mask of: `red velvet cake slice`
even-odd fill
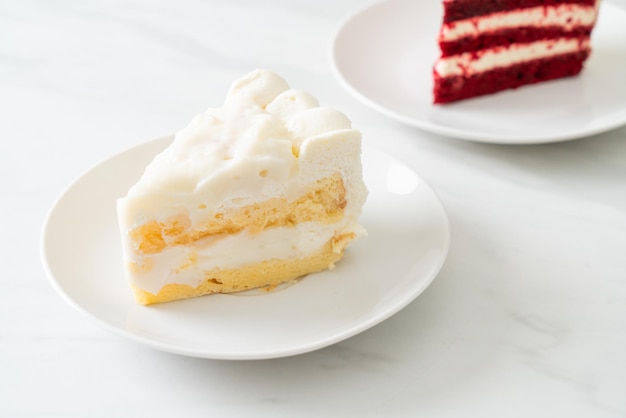
[[[444,16],[438,39],[441,55],[433,67],[434,83],[434,103],[447,103],[535,83],[578,74],[590,53],[590,36],[597,17],[599,0],[443,0]]]

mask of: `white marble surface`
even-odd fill
[[[359,0],[184,1],[7,1],[0,2],[0,162],[2,189],[0,260],[0,417],[69,417],[206,416],[235,417],[383,416],[408,417],[626,417],[626,127],[593,137],[564,143],[529,146],[504,146],[473,143],[439,137],[397,124],[366,108],[342,90],[330,72],[327,57],[330,36],[344,17],[363,4]],[[282,359],[244,362],[199,360],[156,351],[111,334],[64,303],[47,281],[39,257],[39,238],[44,216],[60,192],[83,171],[104,158],[134,144],[176,131],[204,107],[220,103],[231,80],[259,66],[279,71],[292,85],[314,92],[322,103],[344,109],[368,141],[408,160],[439,193],[452,224],[452,247],[442,272],[426,292],[394,317],[362,334],[320,351]]]

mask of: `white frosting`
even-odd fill
[[[361,144],[360,132],[351,128],[351,122],[341,112],[319,106],[317,100],[307,93],[291,89],[283,79],[270,71],[257,70],[233,83],[222,107],[210,109],[194,118],[189,125],[178,133],[172,143],[149,164],[140,180],[130,189],[127,196],[118,200],[118,217],[123,238],[132,229],[150,219],[163,221],[182,212],[189,217],[193,225],[202,221],[209,211],[235,208],[280,196],[295,198],[315,181],[337,173],[343,177],[346,193],[345,220],[325,232],[324,239],[329,240],[333,231],[356,232],[360,230],[357,220],[368,191],[363,183],[360,158]],[[202,242],[203,262],[198,262],[197,269],[210,268],[220,258],[223,266],[231,268],[282,254],[285,259],[295,254],[285,250],[290,232],[265,231],[254,239],[268,236],[267,253],[241,250],[250,241],[245,236],[220,240],[210,239]],[[153,263],[152,272],[141,277],[129,271],[131,281],[145,289],[155,292],[165,282],[197,285],[198,274],[171,274],[185,249],[179,246],[150,257]],[[124,238],[125,259],[140,262],[128,239]],[[316,239],[302,248],[305,254],[321,246]],[[282,239],[272,239],[272,234],[284,233],[284,244]],[[221,250],[237,244],[238,251]]]
[[[571,53],[589,49],[589,38],[581,42],[579,39],[563,38],[559,39],[535,42],[527,44],[516,44],[509,46],[501,46],[474,52],[469,52],[442,58],[435,63],[435,70],[440,77],[460,76],[458,75],[469,76],[501,67],[562,54]]]
[[[475,36],[500,30],[521,27],[533,27],[537,28],[556,27],[569,31],[578,26],[589,27],[593,25],[597,19],[598,9],[597,5],[562,4],[550,6],[540,6],[512,11],[500,12],[451,22],[443,25],[440,34],[440,41],[453,41],[461,38]]]
[[[318,106],[317,100],[305,92],[289,89],[284,80],[272,72],[258,70],[233,83],[223,107],[208,110],[194,118],[189,125],[177,134],[172,144],[152,161],[139,181],[119,203],[119,214],[123,225],[128,229],[151,218],[164,220],[186,207],[193,222],[200,221],[207,208],[239,206],[286,193],[291,196],[299,195],[303,187],[338,170],[347,178],[360,177],[360,150],[360,135],[343,114],[335,110]],[[361,205],[364,186],[350,191],[357,206]],[[333,147],[316,147],[309,143],[332,141]],[[164,211],[163,207],[170,207],[171,211]]]

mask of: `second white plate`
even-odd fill
[[[334,37],[331,49],[331,61],[334,73],[345,88],[365,104],[390,117],[421,129],[461,139],[497,143],[534,143],[562,141],[591,135],[618,127],[626,123],[626,43],[626,11],[606,1],[602,2],[597,25],[592,36],[592,54],[581,74],[576,77],[547,82],[442,106],[432,105],[432,66],[438,55],[437,37],[442,16],[441,1],[391,0],[375,4],[357,13],[344,22]]]
[[[423,292],[437,275],[447,255],[450,233],[446,215],[435,193],[410,167],[393,157],[370,147],[363,147],[364,178],[371,192],[360,219],[370,235],[351,244],[344,258],[334,270],[310,275],[292,286],[265,294],[214,295],[146,307],[136,304],[123,273],[121,246],[116,217],[116,202],[139,177],[147,163],[173,139],[168,137],[128,150],[101,163],[76,180],[60,197],[50,212],[44,226],[41,247],[44,265],[53,285],[65,300],[81,312],[115,333],[158,349],[190,356],[220,359],[257,359],[279,357],[302,353],[330,345],[367,329],[396,313]]]

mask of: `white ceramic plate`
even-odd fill
[[[344,258],[334,270],[310,275],[292,286],[264,294],[214,295],[146,307],[135,303],[124,277],[115,203],[139,177],[147,163],[172,140],[171,136],[147,143],[119,154],[101,163],[80,177],[62,194],[49,213],[43,230],[41,246],[43,262],[53,285],[67,302],[111,331],[161,350],[192,356],[219,359],[256,359],[280,357],[302,353],[330,345],[367,329],[396,313],[424,291],[440,270],[448,251],[450,234],[447,218],[437,195],[411,168],[391,156],[364,146],[364,174],[370,193],[361,219],[370,235],[351,244]]]
[[[334,72],[341,84],[357,98],[374,109],[392,118],[425,130],[461,139],[497,143],[532,143],[562,141],[595,134],[626,124],[626,23],[626,11],[606,1],[602,2],[597,25],[592,35],[592,54],[581,74],[577,77],[547,82],[442,106],[432,105],[432,66],[438,55],[437,36],[442,17],[441,1],[390,0],[372,5],[349,18],[336,33],[331,46],[331,61]]]

